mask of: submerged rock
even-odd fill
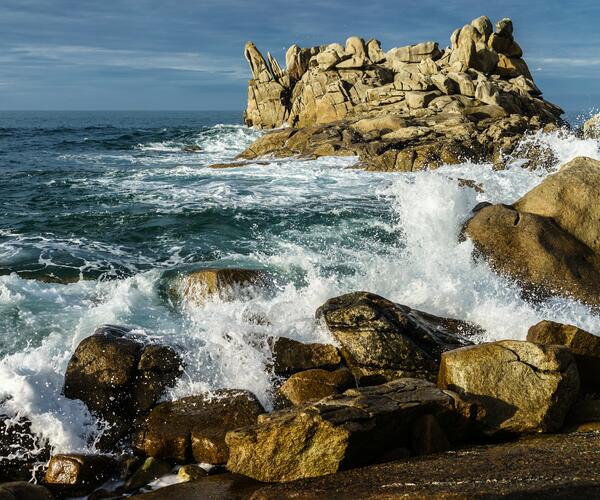
[[[230,430],[255,423],[258,415],[265,411],[254,395],[246,391],[220,390],[211,395],[192,396],[158,405],[150,413],[137,431],[133,443],[135,449],[139,452],[152,457],[168,460],[183,464],[192,462],[217,464],[226,463],[228,456],[228,448],[225,442],[225,434]]]
[[[83,401],[91,411],[113,425],[116,439],[128,431],[133,418],[148,412],[168,387],[173,385],[182,372],[182,363],[178,354],[170,347],[162,345],[144,344],[131,335],[131,331],[127,328],[110,325],[105,325],[97,330],[78,345],[68,364],[65,376],[64,393],[66,397]],[[105,442],[110,449],[110,439],[105,438]]]
[[[596,202],[597,194],[600,190],[600,161],[579,157],[566,164],[556,173],[547,177],[544,181],[511,206],[495,205],[482,208],[466,223],[464,231],[473,241],[477,250],[487,258],[494,269],[515,279],[533,296],[564,295],[596,306],[600,305],[600,208]]]
[[[272,350],[274,362],[274,373],[278,375],[291,375],[298,372],[314,369],[332,369],[338,366],[342,360],[338,349],[333,345],[313,343],[307,344],[283,337],[280,337],[272,342]]]
[[[414,377],[436,380],[441,352],[470,344],[462,337],[474,331],[475,327],[464,322],[438,317],[397,304],[374,294],[366,292],[355,292],[331,299],[318,309],[316,315],[318,319],[322,320],[341,345],[341,352],[348,366],[359,383],[365,385],[403,377]]]
[[[172,468],[168,463],[152,457],[148,457],[144,462],[125,483],[124,486],[125,491],[129,492],[134,491],[161,477],[170,473]]]
[[[342,469],[367,464],[395,449],[412,446],[414,425],[419,418],[425,415],[433,415],[449,439],[459,440],[464,427],[464,419],[469,418],[468,411],[457,409],[461,405],[451,394],[440,390],[427,381],[415,379],[400,379],[380,386],[349,390],[343,395],[333,396],[313,404],[263,415],[256,425],[229,432],[226,439],[230,449],[230,456],[227,466],[229,470],[263,481],[290,481],[301,478],[330,474]]]
[[[568,411],[577,398],[579,390],[579,375],[571,352],[563,346],[546,346],[520,341],[505,340],[497,342],[467,347],[443,353],[440,366],[438,386],[456,392],[465,400],[476,404],[485,411],[479,416],[483,432],[491,435],[501,433],[515,434],[558,431],[562,426]]]
[[[252,287],[264,285],[267,277],[263,271],[247,269],[225,268],[223,269],[203,269],[191,272],[179,278],[170,288],[170,295],[177,301],[184,299],[199,304],[204,303],[208,298],[213,296],[225,301],[238,297],[240,292]]]

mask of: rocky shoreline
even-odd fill
[[[65,372],[63,396],[81,401],[106,426],[93,438],[98,454],[56,453],[32,432],[26,415],[0,415],[0,499],[101,498],[339,498],[356,497],[461,498],[575,498],[600,492],[600,477],[596,466],[600,456],[600,334],[545,320],[530,326],[527,339],[477,343],[482,328],[461,319],[437,317],[363,290],[329,298],[315,313],[315,323],[328,330],[335,344],[305,344],[283,337],[269,339],[274,408],[269,412],[250,391],[225,389],[164,402],[162,396],[186,371],[176,346],[150,343],[125,326],[102,325],[76,347]],[[367,170],[410,171],[476,158],[502,164],[528,132],[562,126],[560,109],[542,99],[513,36],[512,21],[503,19],[494,26],[484,16],[454,32],[447,50],[432,41],[383,51],[378,41],[349,38],[346,44],[302,49],[294,45],[287,51],[285,71],[270,54],[265,60],[252,43],[245,51],[252,70],[246,123],[263,128],[286,127],[263,135],[231,167],[257,157],[356,155]],[[564,295],[596,309],[600,303],[600,214],[594,200],[600,186],[600,161],[582,157],[572,160],[511,205],[483,203],[475,207],[460,236],[473,242],[473,259],[484,259],[494,271],[519,284],[528,301]],[[264,271],[228,268],[199,270],[175,277],[162,292],[175,307],[188,301],[200,305],[212,296],[225,301],[274,285]],[[178,483],[149,492],[148,485],[163,477]],[[598,119],[583,127],[587,138],[598,138]]]

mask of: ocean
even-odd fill
[[[140,334],[175,347],[185,360],[185,375],[165,396],[166,400],[224,387],[252,390],[267,408],[273,403],[268,338],[284,336],[307,342],[334,342],[327,332],[314,321],[315,310],[330,297],[362,289],[427,312],[478,323],[486,332],[477,340],[524,339],[529,326],[544,318],[572,324],[600,333],[600,317],[584,305],[558,297],[534,304],[524,301],[516,284],[493,273],[484,261],[472,258],[472,243],[458,238],[463,224],[477,202],[512,203],[566,161],[581,155],[600,159],[600,142],[576,138],[572,133],[537,134],[528,139],[551,149],[557,161],[547,168],[525,170],[517,157],[507,170],[495,170],[491,164],[466,163],[418,173],[377,173],[360,171],[352,158],[288,159],[225,169],[211,169],[208,165],[230,161],[261,134],[242,125],[239,112],[1,112],[0,121],[0,414],[29,417],[33,429],[56,451],[93,451],[98,423],[81,402],[64,398],[61,393],[66,365],[78,343],[103,323],[131,326]],[[165,280],[175,272],[215,266],[266,269],[274,276],[274,287],[228,303],[214,299],[202,304],[175,308],[163,294]],[[248,319],[258,314],[268,319],[259,325]]]

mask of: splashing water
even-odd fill
[[[56,117],[41,127],[33,125],[39,117],[5,128],[1,140],[16,167],[2,171],[9,177],[0,194],[7,216],[0,229],[0,296],[0,413],[28,416],[34,430],[59,451],[88,450],[97,423],[82,403],[61,396],[64,368],[78,343],[104,323],[131,325],[150,337],[175,346],[184,356],[187,371],[165,398],[174,398],[223,387],[251,390],[269,407],[272,389],[268,338],[284,336],[308,342],[334,342],[314,320],[315,310],[330,297],[356,290],[367,290],[434,314],[473,321],[486,329],[482,340],[524,338],[528,327],[543,318],[569,323],[600,333],[600,318],[582,304],[556,297],[534,305],[523,300],[517,285],[493,273],[485,262],[472,259],[472,243],[457,237],[473,206],[481,201],[511,203],[568,160],[581,155],[600,159],[599,143],[560,132],[534,135],[527,139],[550,149],[557,161],[551,167],[527,170],[516,164],[500,172],[488,164],[466,163],[426,172],[397,174],[364,172],[353,169],[354,159],[326,158],[312,161],[284,160],[232,169],[210,169],[207,165],[231,159],[259,135],[239,125],[216,125],[224,119],[186,115]],[[160,292],[166,270],[185,270],[201,266],[235,266],[269,269],[276,277],[276,288],[226,303],[216,299],[175,309]],[[52,276],[59,281],[79,281],[63,284],[24,279],[27,275]],[[16,144],[23,141],[30,146],[30,156],[23,156]]]

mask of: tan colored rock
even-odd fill
[[[370,133],[376,131],[383,133],[389,132],[406,127],[408,123],[406,118],[396,115],[386,115],[379,117],[365,118],[352,124],[352,128],[353,128],[362,134]]]
[[[568,347],[574,355],[582,383],[596,386],[600,384],[600,337],[588,332],[573,325],[568,325],[545,320],[534,325],[528,330],[527,341],[545,345],[562,345]]]
[[[419,109],[427,107],[435,98],[440,96],[442,94],[438,91],[423,92],[417,91],[409,91],[411,92],[406,92],[405,97],[407,103],[409,107],[415,109]]]
[[[69,496],[80,496],[88,494],[114,475],[117,471],[118,467],[118,463],[113,457],[104,455],[66,454],[59,454],[51,457],[50,461],[44,476],[44,483],[60,489]]]
[[[600,114],[598,114],[586,121],[583,126],[583,133],[585,138],[590,139],[600,139]]]
[[[314,369],[332,369],[338,366],[342,360],[339,351],[336,346],[325,344],[311,343],[307,344],[283,337],[279,337],[273,343],[272,350],[274,362],[274,372],[278,375],[290,375],[299,372]]]
[[[523,59],[516,57],[509,57],[503,54],[499,54],[498,65],[497,63],[496,72],[504,78],[515,78],[519,76],[524,76],[525,78],[532,79],[532,76],[526,63]]]
[[[434,85],[443,93],[447,95],[455,94],[459,92],[459,87],[457,83],[446,75],[440,74],[439,73],[431,76],[431,79]]]
[[[427,58],[435,60],[442,56],[437,42],[427,41],[418,44],[395,48],[394,48],[387,52],[386,57],[387,60],[392,62],[409,63],[417,63]]]
[[[486,413],[480,417],[483,432],[490,434],[507,433],[516,434],[558,431],[562,426],[567,413],[577,397],[579,390],[579,375],[571,352],[563,346],[544,346],[527,342],[507,340],[457,349],[442,354],[438,383],[439,387],[457,392],[463,399],[479,405]]]
[[[464,73],[450,72],[447,77],[454,81],[458,85],[460,94],[465,96],[474,97],[476,92],[474,83],[472,79],[468,74]]]
[[[183,298],[186,300],[201,304],[211,297],[217,297],[222,300],[231,300],[237,296],[245,289],[265,284],[265,274],[256,270],[232,268],[226,268],[218,269],[214,269],[203,269],[191,272],[181,278],[181,281],[177,283],[176,288],[172,288],[174,294],[178,299]]]
[[[334,371],[328,371],[320,369],[313,369],[297,373],[291,376],[278,390],[279,394],[295,406],[301,405],[313,401],[317,401],[330,396],[341,393],[355,385],[354,379],[350,371],[346,368],[342,368]]]
[[[192,462],[207,463],[215,457],[219,457],[219,462],[226,460],[228,452],[224,439],[226,432],[235,428],[253,424],[264,410],[256,398],[249,391],[220,390],[211,395],[191,396],[175,401],[163,403],[155,407],[137,429],[133,444],[135,450],[146,455],[183,464]]]
[[[380,64],[386,62],[386,56],[384,51],[382,50],[380,41],[375,39],[370,39],[367,43],[367,51],[368,57],[372,63],[376,64]]]
[[[409,127],[401,128],[383,135],[381,139],[388,140],[410,140],[419,138],[431,133],[431,129],[427,127],[418,127]]]
[[[313,477],[334,473],[341,469],[366,464],[396,448],[411,446],[415,421],[426,414],[435,415],[440,427],[449,436],[459,440],[464,424],[464,418],[469,418],[470,408],[458,410],[460,402],[451,395],[438,389],[431,383],[416,379],[400,379],[383,385],[348,391],[343,395],[331,397],[314,404],[276,412],[261,417],[256,425],[227,433],[226,441],[231,451],[227,466],[229,470],[263,481],[285,482],[306,477]]]
[[[207,470],[197,464],[188,464],[181,467],[178,471],[178,476],[182,481],[187,482],[197,481],[209,475]]]
[[[345,51],[347,53],[362,59],[364,60],[367,56],[367,53],[365,41],[361,38],[356,36],[352,36],[346,40]]]

